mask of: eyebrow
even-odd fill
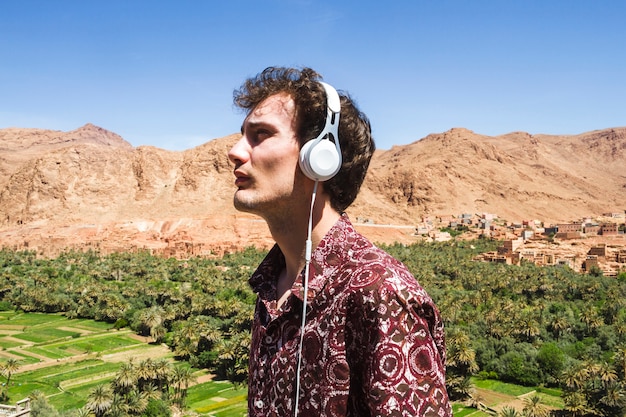
[[[246,126],[251,129],[257,129],[261,127],[264,127],[273,131],[277,130],[275,126],[269,123],[261,121],[262,122],[252,122],[246,121],[249,119],[245,119],[241,126],[241,134],[245,133],[244,132],[244,126]]]

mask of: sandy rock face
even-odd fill
[[[260,219],[236,212],[232,206],[234,179],[227,152],[239,135],[211,140],[200,146],[181,152],[168,151],[150,146],[134,147],[118,135],[91,124],[69,132],[13,128],[0,130],[0,245],[52,253],[71,246],[105,251],[147,248],[173,252],[187,250],[198,254],[219,253],[250,245],[269,246],[271,242],[266,226]],[[509,220],[541,219],[545,222],[566,222],[573,219],[626,209],[626,128],[605,129],[571,136],[532,135],[521,131],[495,137],[481,135],[465,129],[456,128],[440,134],[434,134],[410,144],[376,152],[360,194],[348,213],[355,223],[363,223],[362,230],[377,242],[412,241],[413,227],[425,216],[467,213],[492,213]],[[403,226],[385,228],[380,225]]]

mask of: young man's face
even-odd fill
[[[303,175],[298,167],[298,162],[300,146],[295,133],[295,102],[286,92],[268,97],[255,108],[243,122],[241,138],[228,153],[230,161],[234,163],[237,189],[234,196],[234,204],[236,209],[257,214],[267,219],[277,215],[281,216],[288,215],[295,198],[294,190],[302,189]]]

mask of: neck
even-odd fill
[[[305,250],[308,231],[308,220],[310,205],[310,200],[293,211],[293,215],[274,220],[266,219],[273,238],[276,242],[284,255],[286,263],[285,269],[279,278],[277,295],[279,298],[289,290],[305,264]],[[313,251],[320,241],[339,219],[340,214],[331,207],[327,197],[323,192],[317,194],[313,209],[311,241]]]

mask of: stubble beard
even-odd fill
[[[242,192],[239,190],[234,193],[233,199],[233,203],[234,207],[237,211],[256,214],[255,207],[258,205],[249,199],[245,199],[237,195]]]
[[[260,198],[254,195],[244,195],[243,190],[238,190],[233,197],[233,203],[236,210],[247,213],[254,214],[267,219],[268,216],[280,206],[282,198],[276,198],[271,200]]]
[[[266,198],[253,192],[246,195],[247,190],[237,190],[234,195],[233,200],[234,208],[239,211],[256,215],[264,219],[270,226],[279,227],[290,222],[296,203],[293,198],[293,195],[285,194],[277,194],[270,198]]]

